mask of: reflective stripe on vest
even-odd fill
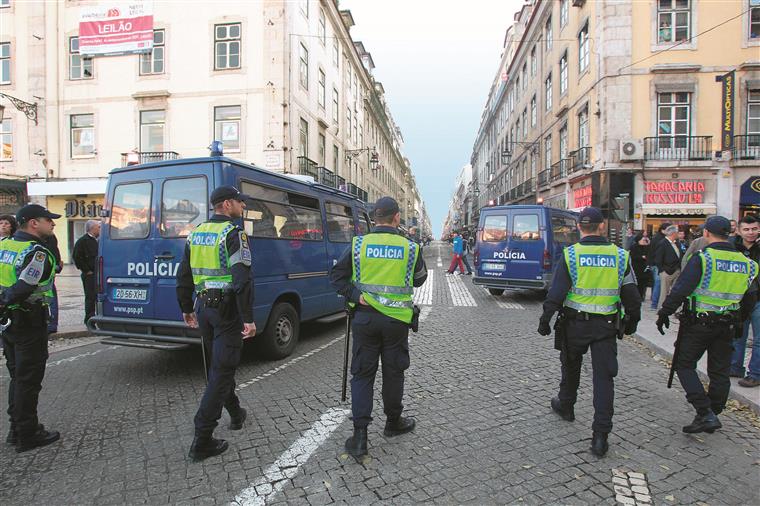
[[[563,305],[579,311],[596,314],[611,314],[617,312],[620,299],[620,289],[622,285],[628,263],[628,252],[611,244],[596,245],[577,243],[564,249],[564,257],[572,282],[572,286],[566,297]]]
[[[17,283],[21,274],[25,258],[34,252],[44,252],[48,263],[54,268],[55,260],[51,252],[39,243],[35,241],[19,241],[9,238],[0,242],[0,294]],[[41,302],[47,305],[53,298],[53,285],[55,277],[55,269],[51,268],[51,276],[45,280],[40,280],[31,293],[24,301],[28,302]],[[13,304],[10,308],[18,308],[19,304]]]
[[[699,313],[721,313],[738,310],[742,299],[745,293],[758,273],[758,266],[755,262],[736,251],[726,251],[708,247],[699,253],[702,265],[702,277],[698,286],[690,296],[694,310]]]
[[[200,292],[206,289],[228,289],[232,287],[232,277],[229,265],[229,256],[226,245],[226,239],[228,234],[238,228],[233,223],[227,221],[223,222],[206,222],[200,225],[189,235],[187,240],[190,248],[190,265],[196,292]]]

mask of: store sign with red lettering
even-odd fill
[[[705,181],[695,180],[669,180],[665,181],[644,181],[644,204],[701,204],[705,202],[704,198],[706,189]]]
[[[592,206],[592,185],[588,185],[573,190],[574,201],[575,203],[575,208],[579,208]]]
[[[83,55],[96,56],[151,52],[153,45],[153,1],[134,1],[132,2],[104,2],[97,5],[87,6],[82,6],[79,27],[78,52]]]

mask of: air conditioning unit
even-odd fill
[[[637,161],[643,159],[644,155],[643,139],[624,139],[620,141],[620,150],[619,148],[620,161]]]

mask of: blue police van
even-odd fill
[[[550,285],[554,265],[561,260],[563,248],[580,240],[577,228],[578,216],[575,212],[536,205],[510,205],[488,207],[481,209],[473,257],[476,269],[473,283],[487,288],[492,295],[500,295],[507,289],[531,288],[546,291]]]
[[[354,235],[367,233],[371,225],[365,203],[357,197],[344,191],[314,182],[313,178],[278,174],[222,156],[172,160],[128,166],[112,170],[109,175],[99,244],[97,313],[87,322],[91,332],[107,336],[103,343],[159,349],[177,349],[200,343],[200,334],[183,323],[175,292],[175,279],[189,233],[211,216],[209,197],[214,188],[223,185],[233,185],[253,198],[239,224],[247,231],[252,251],[255,295],[254,318],[257,329],[256,344],[270,358],[282,358],[292,353],[298,341],[301,322],[313,320],[327,322],[344,317],[344,300],[331,287],[328,277],[330,268],[349,245]]]

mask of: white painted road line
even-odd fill
[[[274,463],[265,470],[263,475],[259,478],[249,487],[239,493],[231,504],[243,506],[261,506],[272,500],[289,482],[298,472],[301,466],[306,463],[311,456],[329,437],[347,417],[350,411],[344,408],[332,408],[323,414],[321,418],[283,453]]]
[[[414,298],[414,303],[421,305],[432,305],[432,301],[434,278],[434,270],[428,269],[428,274],[426,282],[419,288],[415,289]]]
[[[504,309],[514,309],[523,310],[526,308],[521,304],[512,302],[508,302],[503,300],[499,300],[497,299],[496,301],[498,306]]]
[[[466,287],[461,278],[457,275],[450,275],[446,277],[453,304],[456,306],[474,307],[478,305],[469,291]]]
[[[119,348],[118,346],[109,346],[104,348],[100,348],[93,351],[84,353],[63,359],[51,362],[47,362],[46,367],[47,369],[55,367],[59,365],[76,361],[80,359],[96,355],[101,353],[107,351],[113,350]],[[0,374],[0,378],[5,379],[10,377],[6,374]],[[5,365],[5,361],[3,360],[1,365]]]

